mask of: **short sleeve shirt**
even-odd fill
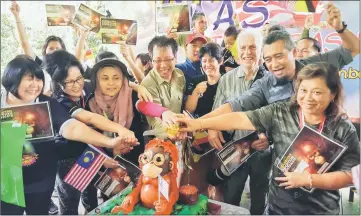
[[[143,80],[141,84],[143,86],[149,91],[153,98],[153,101],[170,110],[175,113],[180,113],[182,108],[183,96],[186,88],[184,75],[182,71],[176,68],[175,68],[173,72],[171,81],[169,83],[161,77],[158,72],[153,69],[149,73]],[[146,116],[148,123],[152,129],[162,127],[162,121],[158,121],[156,118]]]
[[[78,101],[74,101],[65,93],[63,93],[57,96],[57,101],[67,110],[69,115],[72,117],[78,112],[84,109],[85,109],[86,104],[85,102],[86,98],[89,94],[90,84],[89,82],[85,82],[82,98],[81,96]],[[67,145],[60,149],[61,152],[60,152],[63,157],[63,159],[75,158],[75,159],[79,157],[85,149],[87,145],[83,143],[75,141],[71,141],[64,139],[58,142],[62,142],[67,143],[69,144]]]
[[[276,166],[273,166],[272,179],[269,191],[269,203],[271,210],[279,214],[316,215],[322,214],[335,215],[339,214],[339,200],[340,196],[338,191],[333,191],[317,189],[311,194],[304,191],[298,188],[285,190],[284,188],[279,187],[274,178],[282,175]],[[246,114],[257,131],[270,131],[274,144],[274,149],[272,157],[273,164],[277,158],[284,154],[284,153],[299,131],[299,116],[296,108],[290,108],[289,102],[278,102],[253,111],[247,111]],[[360,163],[360,146],[355,127],[352,124],[346,117],[340,117],[336,119],[326,119],[325,125],[322,133],[328,137],[348,146],[347,150],[344,153],[331,168],[328,172],[337,171],[346,171],[350,172],[352,167]]]

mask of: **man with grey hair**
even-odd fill
[[[240,66],[230,71],[221,77],[217,90],[213,107],[214,110],[225,103],[227,99],[240,95],[247,91],[256,80],[264,76],[267,72],[261,64],[262,44],[262,36],[258,29],[246,29],[237,35],[236,45],[238,52]],[[269,150],[254,155],[240,168],[233,173],[229,178],[225,179],[221,173],[213,176],[222,181],[223,195],[224,202],[235,205],[239,205],[248,175],[250,175],[251,205],[251,214],[263,214],[265,203],[265,196],[268,189],[268,175],[270,168],[271,155]],[[221,132],[209,130],[209,143],[214,147],[218,149],[223,148],[221,143],[225,141]],[[263,133],[259,135],[261,139],[253,143],[252,147],[258,150],[264,150],[268,148],[268,141]],[[235,131],[233,139],[239,139],[250,133],[243,131]],[[230,174],[224,173],[225,177]]]
[[[338,32],[342,42],[341,46],[331,51],[303,59],[295,59],[294,55],[296,51],[294,43],[290,34],[285,31],[273,31],[264,39],[263,54],[264,59],[267,67],[270,72],[261,79],[257,80],[247,92],[234,98],[210,113],[200,118],[208,118],[231,112],[254,110],[261,107],[277,102],[285,100],[289,100],[294,93],[294,81],[298,72],[307,64],[318,62],[327,62],[339,69],[353,61],[353,57],[359,54],[360,50],[359,45],[360,41],[355,34],[348,30],[345,22],[342,22],[340,10],[331,2],[326,6],[327,12],[327,23],[331,26]],[[285,198],[281,200],[269,200],[269,211],[277,214],[275,206],[288,206],[292,204]],[[289,192],[292,197],[297,198],[303,197],[307,199],[305,193],[300,189],[296,189]],[[276,186],[275,188],[272,184],[268,193],[281,198],[287,196],[280,196]],[[274,165],[272,171],[276,173],[276,176],[282,175]],[[324,203],[334,203],[334,200],[329,200]],[[330,209],[331,205],[322,207]],[[278,152],[277,155],[283,154]],[[312,213],[317,215],[317,212]]]

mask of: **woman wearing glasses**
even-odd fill
[[[129,152],[137,141],[133,132],[122,126],[121,125],[107,119],[101,115],[85,110],[86,102],[86,98],[90,92],[90,83],[85,82],[83,77],[84,71],[79,61],[71,54],[64,50],[58,50],[44,57],[44,67],[52,77],[52,85],[53,97],[66,108],[70,115],[72,117],[88,125],[91,125],[101,130],[117,133],[131,145],[124,145],[121,151],[123,153]],[[90,211],[98,206],[96,188],[91,184],[82,194],[77,190],[63,181],[64,177],[70,170],[86,147],[85,143],[79,143],[68,147],[64,152],[69,158],[59,161],[58,165],[57,182],[57,188],[59,195],[60,210],[62,214],[68,214],[77,215],[80,196],[86,210]],[[114,167],[117,163],[113,160],[108,160],[104,165],[107,167]]]

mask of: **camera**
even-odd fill
[[[216,186],[220,184],[226,180],[231,174],[225,169],[224,165],[221,165],[219,168],[209,172],[207,175],[207,179],[208,183],[214,186]]]

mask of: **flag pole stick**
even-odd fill
[[[95,147],[93,145],[89,144],[87,145],[96,151],[100,154],[107,158],[108,159],[113,159],[110,157],[106,154]],[[126,170],[126,168],[120,164],[118,162],[117,165],[118,166],[121,168]]]

